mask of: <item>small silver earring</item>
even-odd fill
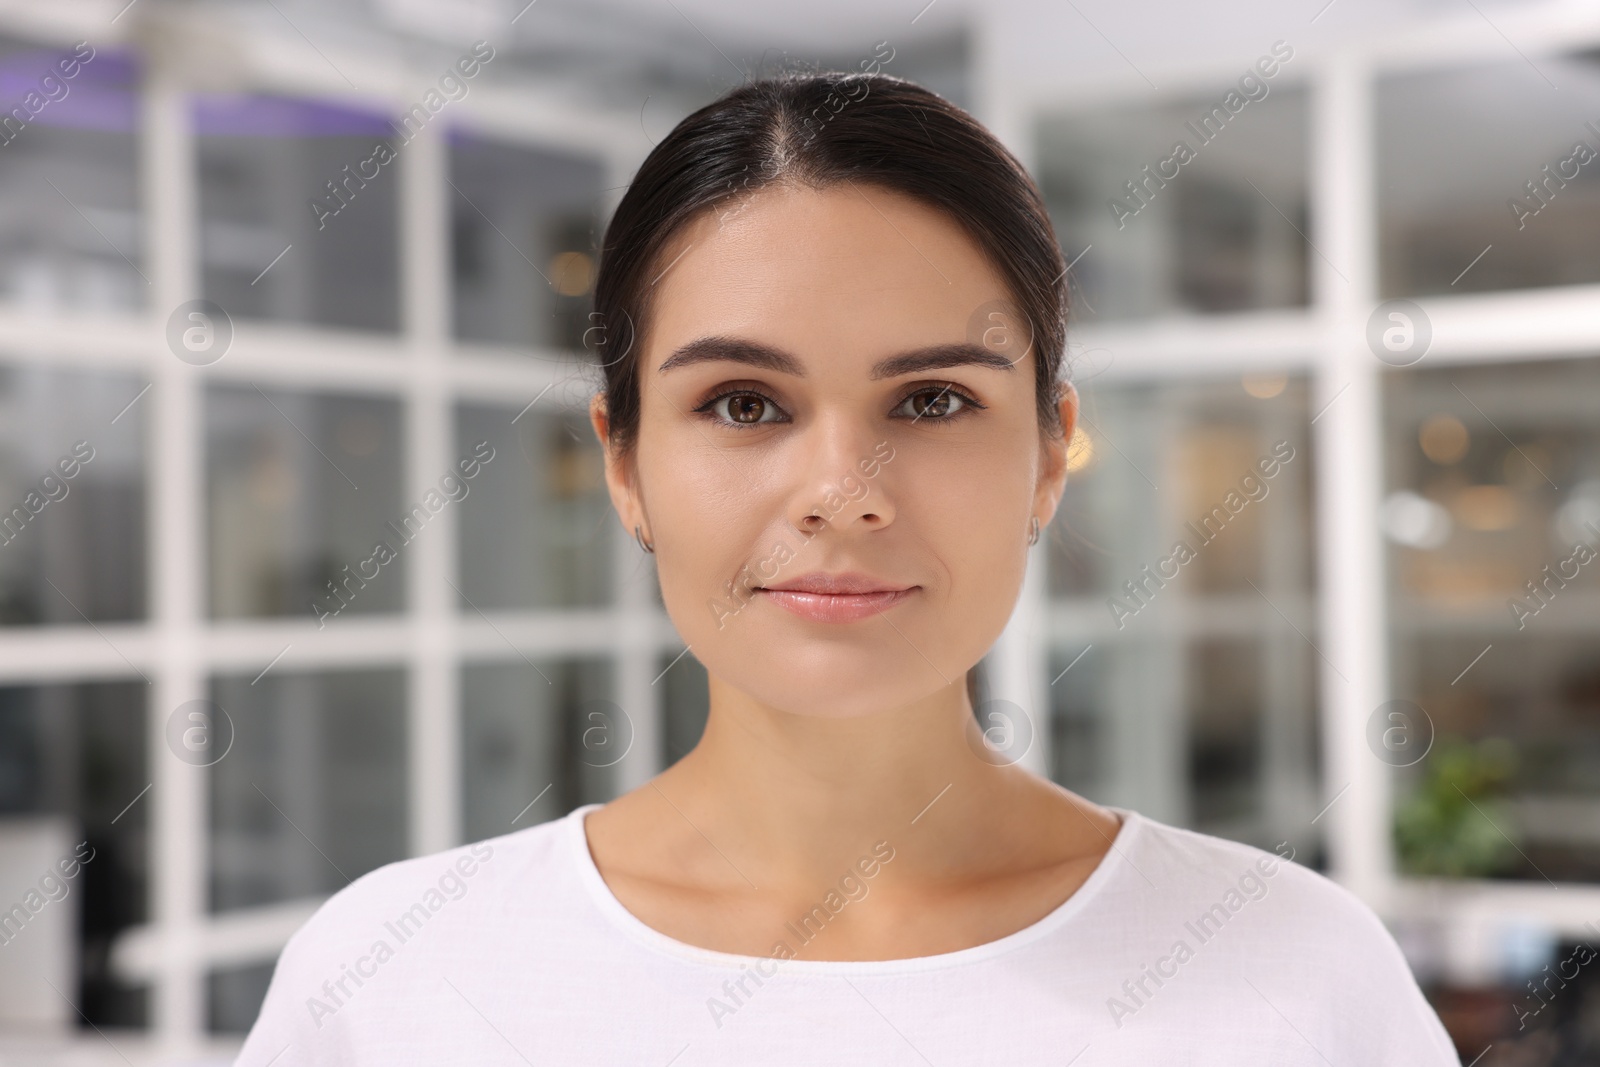
[[[1037,516],[1031,516],[1030,531],[1028,543],[1031,546],[1037,543],[1040,533],[1040,523]]]
[[[641,534],[640,525],[635,525],[635,538],[640,547],[644,552],[654,554],[654,546],[653,541],[646,541]]]

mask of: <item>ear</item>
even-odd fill
[[[1077,424],[1079,408],[1079,395],[1071,382],[1062,382],[1058,409],[1062,432],[1059,437],[1044,434],[1041,448],[1042,461],[1035,493],[1033,512],[1039,518],[1041,526],[1049,526],[1057,509],[1066,484],[1069,446]]]
[[[610,442],[610,420],[603,393],[598,393],[590,400],[589,411],[591,422],[601,446],[604,458],[604,475],[611,501],[628,536],[633,537],[635,525],[639,526],[647,539],[652,539],[637,488],[636,470],[631,456],[621,458],[612,448]]]

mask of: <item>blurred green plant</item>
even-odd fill
[[[1504,739],[1493,738],[1472,742],[1459,739],[1439,740],[1424,766],[1424,776],[1413,793],[1395,809],[1394,836],[1401,868],[1409,875],[1463,878],[1484,877],[1508,873],[1520,855],[1514,841],[1518,833],[1503,799],[1517,765],[1517,751]]]

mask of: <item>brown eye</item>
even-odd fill
[[[746,427],[788,421],[786,416],[776,403],[761,393],[746,390],[728,392],[714,398],[695,409],[719,424]]]
[[[728,399],[729,414],[734,421],[745,423],[753,423],[761,421],[761,417],[765,413],[767,405],[763,399],[753,394],[739,394]]]
[[[931,421],[943,420],[961,412],[970,402],[959,394],[948,388],[922,390],[908,396],[902,404],[902,411],[914,420],[926,417]]]

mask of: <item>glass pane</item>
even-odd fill
[[[1310,819],[1320,810],[1315,743],[1316,636],[1313,617],[1309,420],[1304,382],[1280,375],[1220,381],[1105,386],[1088,383],[1084,389],[1084,420],[1069,452],[1068,489],[1047,538],[1047,587],[1053,602],[1050,671],[1052,774],[1059,782],[1103,802],[1135,808],[1156,818],[1268,848],[1288,839],[1310,863],[1318,840]]]
[[[1306,383],[1280,374],[1230,380],[1153,385],[1083,386],[1083,413],[1069,450],[1068,484],[1047,540],[1051,595],[1104,597],[1105,620],[1125,629],[1148,604],[1206,593],[1254,594],[1250,583],[1306,592],[1311,582],[1313,559],[1305,549],[1310,532],[1310,470]]]
[[[1600,387],[1600,358],[1546,363],[1442,368],[1391,373],[1385,387],[1389,495],[1382,511],[1390,549],[1395,694],[1422,708],[1436,738],[1425,759],[1397,771],[1397,841],[1402,869],[1417,874],[1600,881],[1600,725],[1594,716],[1600,680]]]
[[[1511,1052],[1506,1061],[1537,1067],[1564,1067],[1594,1061],[1596,1014],[1600,998],[1600,975],[1593,966],[1594,950],[1590,933],[1570,934],[1529,921],[1528,916],[1508,910],[1499,924],[1502,962],[1486,975],[1428,988],[1425,974],[1418,974],[1458,1049],[1481,1050],[1493,1044]],[[1432,931],[1412,937],[1426,967],[1448,979],[1445,924],[1437,921]],[[1460,1060],[1470,1066],[1473,1051],[1465,1051]]]
[[[244,386],[214,386],[206,391],[207,522],[210,559],[210,606],[213,617],[306,615],[330,625],[337,615],[400,611],[405,599],[404,545],[421,530],[430,513],[423,502],[409,508],[401,503],[401,421],[399,404],[395,400],[362,396],[302,394]]]
[[[602,453],[584,413],[462,405],[457,415],[457,454],[464,457],[490,455],[460,501],[460,568],[463,611],[592,606],[607,604],[611,595],[610,550],[617,525],[604,482]]]
[[[1052,778],[1069,789],[1108,802],[1117,776],[1111,764],[1111,725],[1101,713],[1107,668],[1116,651],[1104,649],[1096,656],[1093,643],[1078,641],[1064,649],[1059,647],[1049,650],[1047,663],[1050,679],[1051,721],[1049,758]]]
[[[666,767],[678,761],[699,743],[708,719],[709,703],[708,678],[705,668],[691,652],[681,655],[674,651],[659,657],[657,687],[661,688],[663,717],[661,766]]]
[[[8,907],[35,889],[49,901],[21,928],[12,921],[0,924],[0,1025],[17,1028],[76,1027],[80,1019],[40,978],[45,977],[69,994],[92,1025],[138,1028],[149,1024],[146,991],[118,981],[109,968],[110,947],[125,929],[149,921],[151,800],[144,793],[152,778],[146,743],[146,684],[134,681],[0,688],[0,899]]]
[[[368,871],[407,855],[407,805],[405,681],[399,670],[352,670],[317,674],[268,673],[261,677],[219,677],[212,681],[213,722],[231,724],[232,742],[210,767],[210,908],[222,911],[332,893]]]
[[[259,1014],[276,964],[267,963],[209,972],[206,984],[208,1031],[215,1033],[245,1034],[250,1029]]]
[[[201,213],[201,250],[203,294],[233,316],[379,331],[398,330],[398,184],[395,133],[384,116],[316,102],[274,97],[207,95],[194,99]]]
[[[500,143],[453,129],[449,137],[453,258],[454,335],[460,340],[576,350],[581,348],[594,276],[598,203],[603,171],[597,161],[546,150]]]
[[[135,402],[145,385],[133,376],[0,365],[0,550],[0,625],[82,624],[86,621],[118,621],[142,618],[147,610],[144,415],[150,401]]]
[[[1389,77],[1379,82],[1376,96],[1380,281],[1385,296],[1451,293],[1600,282],[1600,257],[1594,254],[1593,234],[1600,231],[1600,121],[1584,121],[1600,115],[1600,51],[1562,56],[1540,56],[1531,63],[1512,58],[1501,64]]]
[[[618,793],[614,768],[632,743],[633,715],[613,703],[610,664],[604,659],[560,660],[541,658],[535,661],[473,664],[462,669],[464,826],[468,841],[492,837],[556,818],[583,804],[613,799]]]
[[[13,207],[0,222],[0,298],[36,311],[129,311],[145,306],[150,290],[139,214],[137,69],[132,51],[88,43],[75,47],[38,46],[0,36],[0,82],[9,111],[0,115],[0,141],[7,163],[0,171],[0,199]]]
[[[1192,818],[1196,824],[1212,827],[1247,821],[1260,814],[1263,752],[1261,651],[1257,641],[1201,638],[1192,641],[1186,650],[1186,688],[1189,694],[1188,775],[1193,793]]]
[[[1052,766],[1052,779],[1096,801],[1134,808],[1159,819],[1269,849],[1288,839],[1303,863],[1319,865],[1320,827],[1309,822],[1321,807],[1315,701],[1316,655],[1294,631],[1282,625],[1262,637],[1216,640],[1190,634],[1174,639],[1070,640],[1050,653]]]
[[[1074,315],[1080,321],[1301,306],[1308,302],[1309,227],[1307,219],[1307,104],[1305,92],[1256,77],[1249,85],[1253,100],[1228,87],[1176,103],[1116,108],[1044,117],[1039,124],[1037,175],[1065,254],[1072,266]]]

